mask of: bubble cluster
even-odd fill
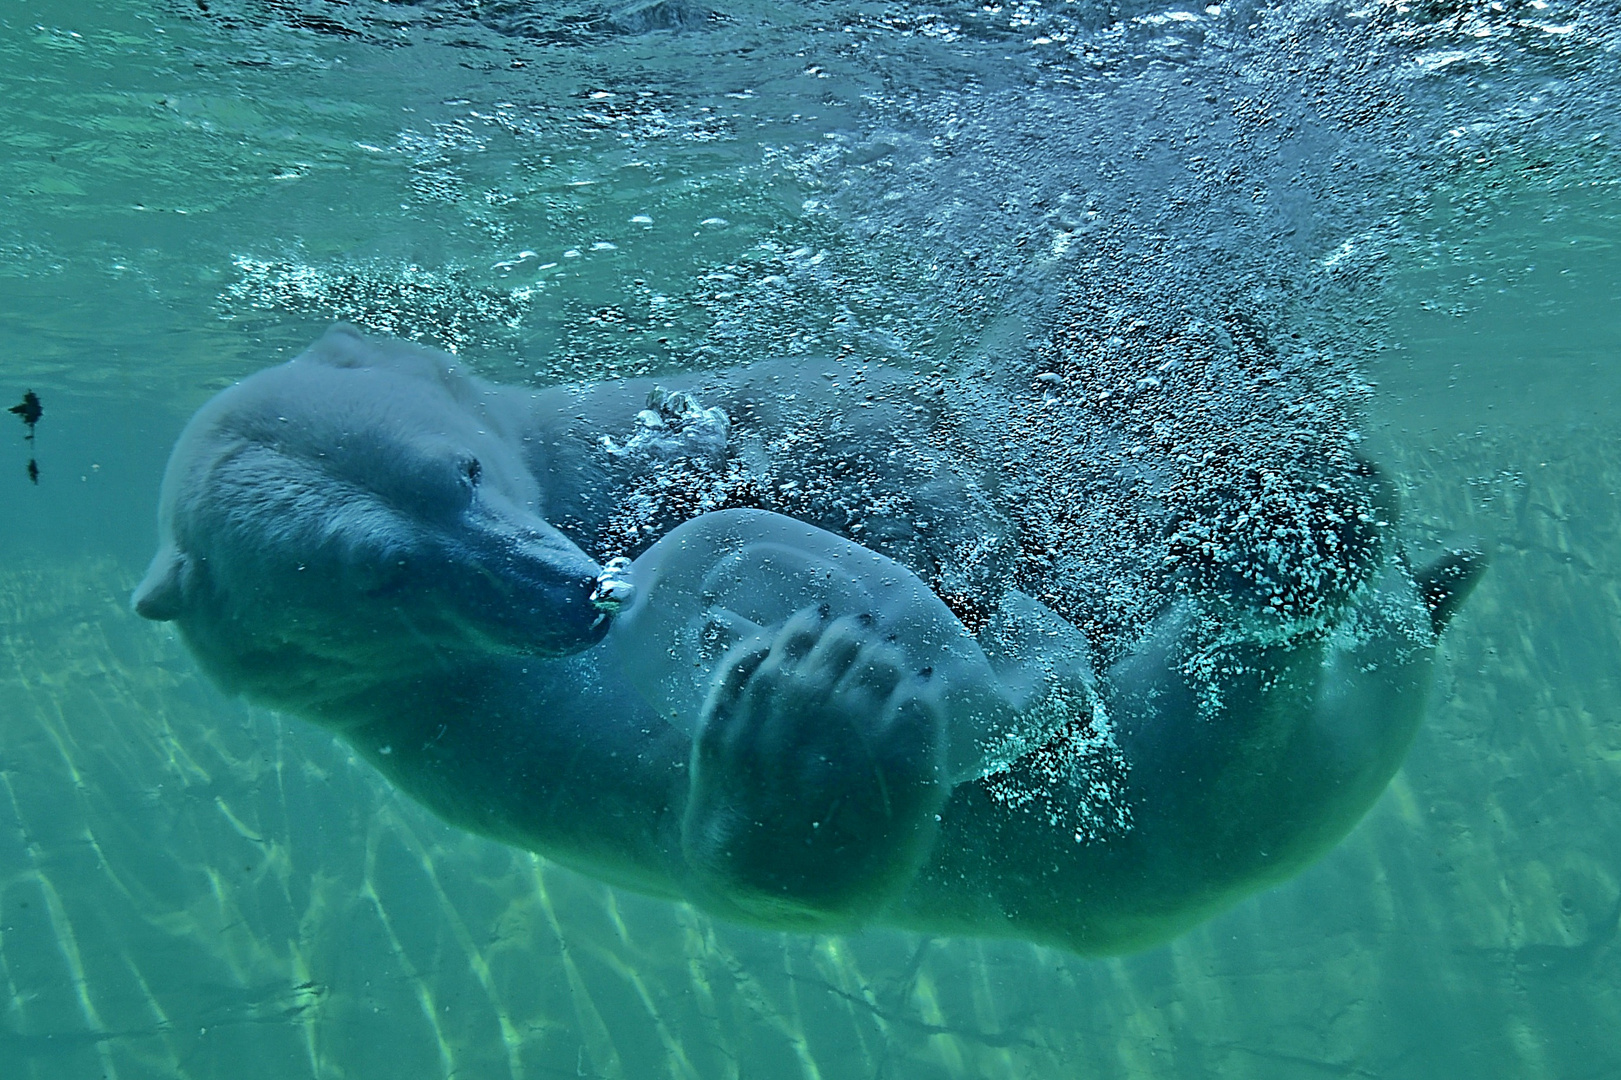
[[[434,271],[414,264],[322,267],[302,262],[237,256],[233,262],[239,276],[222,291],[223,317],[232,318],[242,308],[312,314],[349,322],[382,335],[435,343],[454,354],[472,343],[488,343],[491,325],[513,327],[524,317],[529,297],[520,290],[506,291],[476,282],[467,270],[453,267]]]
[[[681,521],[719,509],[754,508],[780,513],[848,537],[901,562],[924,579],[973,632],[986,623],[999,595],[1011,584],[1012,530],[984,484],[948,409],[942,405],[943,380],[922,383],[863,365],[829,371],[835,377],[780,393],[721,397],[716,405],[655,387],[644,412],[628,420],[629,434],[606,432],[599,437],[603,451],[622,472],[624,488],[600,529],[579,539],[596,558],[638,554]]]
[[[1098,842],[1131,831],[1133,820],[1126,785],[1129,768],[1102,707],[1095,700],[1089,705],[1056,696],[1041,706],[1066,714],[1055,726],[1058,735],[1034,752],[1023,755],[1009,768],[985,777],[980,785],[986,796],[1010,809],[1042,817],[1050,827],[1068,832],[1076,843]]]

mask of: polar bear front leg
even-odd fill
[[[947,794],[945,717],[931,695],[928,672],[908,672],[902,652],[879,639],[866,620],[802,610],[782,624],[734,647],[722,660],[699,719],[681,839],[687,859],[713,900],[776,926],[809,926],[847,923],[875,912],[907,884],[930,851]]]

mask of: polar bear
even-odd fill
[[[949,452],[937,394],[899,373],[844,362],[773,364],[652,384],[631,380],[536,391],[494,386],[464,373],[452,357],[337,326],[296,359],[252,376],[208,402],[179,437],[163,481],[159,550],[132,603],[142,617],[173,622],[207,674],[224,688],[330,728],[394,783],[450,822],[624,886],[767,927],[836,930],[874,923],[941,933],[1012,935],[1097,955],[1153,945],[1310,863],[1352,828],[1397,769],[1423,712],[1436,638],[1480,573],[1479,557],[1459,553],[1416,575],[1392,554],[1325,624],[1297,633],[1213,631],[1196,597],[1169,602],[1139,643],[1095,674],[1076,630],[1011,584],[994,477]]]

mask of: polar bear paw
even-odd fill
[[[949,784],[946,779],[944,714],[932,697],[930,673],[908,671],[900,650],[880,639],[870,619],[806,610],[732,648],[718,665],[694,743],[689,798],[681,835],[688,862],[709,888],[753,914],[788,926],[845,921],[876,911],[909,880],[931,847]]]

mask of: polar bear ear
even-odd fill
[[[377,348],[353,325],[346,323],[336,323],[294,360],[301,362],[322,364],[339,368],[354,368],[370,366]]]
[[[184,611],[186,586],[191,576],[189,559],[171,544],[163,547],[154,558],[145,577],[132,596],[132,605],[136,613],[144,618],[156,621],[172,621]]]

